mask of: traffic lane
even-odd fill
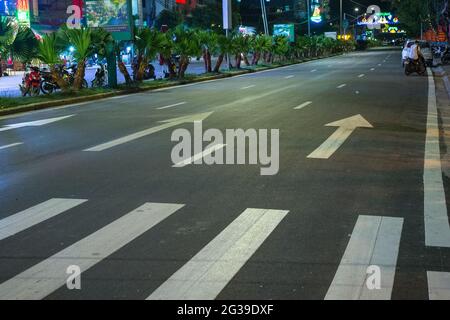
[[[293,96],[292,103],[288,100],[291,96],[288,92],[282,95],[279,99],[275,98],[274,102],[271,104],[264,104],[263,101],[259,101],[258,103],[245,105],[245,109],[237,105],[234,110],[231,110],[237,119],[238,117],[244,116],[247,111],[254,117],[259,108],[259,117],[264,117],[265,114],[268,120],[273,115],[267,114],[264,108],[265,105],[273,110],[273,106],[279,105],[280,101],[285,102],[287,101],[289,107],[294,106],[298,103],[296,100],[297,99],[296,90],[292,89],[293,93],[295,90],[295,93],[291,95]],[[52,168],[56,168],[61,165],[61,161],[58,160],[65,157],[61,156],[55,160],[58,162],[53,165],[50,161],[50,165],[43,163],[42,164],[43,167]],[[322,85],[318,87],[319,91],[316,96],[321,96],[320,90],[327,88],[323,82]],[[37,162],[30,167],[39,171]],[[314,88],[310,87],[305,87],[305,91],[310,92]],[[111,125],[103,121],[98,123],[103,124],[108,127]],[[73,160],[77,158],[72,155],[67,158]],[[333,104],[333,101],[327,103],[327,105]],[[290,113],[290,109],[286,108],[287,112]],[[270,127],[270,122],[269,125],[265,125],[264,127]],[[324,114],[330,114],[329,110]],[[74,129],[79,131],[75,125]],[[331,85],[332,84],[333,80],[330,80]],[[24,167],[25,172],[26,171],[27,167]],[[281,110],[276,110],[277,113]],[[63,129],[65,130],[66,123]],[[119,147],[118,152],[121,151]],[[132,153],[131,149],[129,153]],[[332,85],[329,86],[332,88]]]
[[[221,167],[189,167],[184,173],[170,177],[164,174],[157,183],[148,181],[147,188],[144,184],[139,188],[148,192],[146,199],[185,200],[201,209],[189,214],[187,219],[180,221],[181,225],[196,229],[194,222],[216,223],[218,218],[209,211],[203,209],[217,203],[235,203],[245,207],[285,208],[298,213],[289,216],[290,220],[284,224],[289,230],[280,225],[267,243],[269,249],[265,249],[266,243],[258,252],[269,250],[270,258],[264,255],[264,275],[267,280],[259,279],[260,283],[251,281],[251,286],[238,296],[246,298],[261,294],[265,297],[272,297],[275,289],[267,290],[268,287],[277,287],[282,297],[293,297],[290,295],[286,296],[286,292],[298,292],[293,296],[298,297],[309,292],[306,296],[321,298],[334,273],[325,266],[338,262],[345,247],[347,237],[354,224],[354,215],[344,214],[353,210],[347,206],[352,200],[344,189],[340,188],[341,195],[334,196],[337,191],[329,192],[322,182],[330,178],[328,173],[315,187],[302,182],[310,180],[309,174],[315,170],[308,170],[308,179],[300,180],[303,184],[297,188],[294,182],[283,179],[277,183],[274,179],[281,177],[258,177],[258,168],[246,167]],[[86,285],[93,289],[79,293],[84,297],[94,297],[100,294],[106,294],[120,291],[128,297],[137,297],[135,292],[139,292],[140,296],[152,291],[164,279],[181,266],[189,257],[172,254],[167,261],[167,252],[195,252],[209,241],[212,237],[200,237],[201,244],[196,246],[187,241],[174,243],[170,250],[166,247],[158,253],[149,248],[153,252],[146,261],[153,264],[152,268],[143,266],[140,262],[131,262],[134,267],[130,269],[126,259],[110,259],[106,264],[108,268],[99,265],[86,273],[87,279],[103,279]],[[304,284],[289,283],[295,290],[281,290],[280,284],[284,282],[280,277],[280,268],[288,264],[291,270],[285,274],[294,279],[309,278],[306,292],[300,289]],[[119,186],[128,181],[137,184],[144,181],[143,171],[128,173],[122,181],[114,179]],[[148,283],[147,290],[142,290],[142,281],[133,281],[133,279],[147,279],[140,276],[143,272],[150,273],[153,280]],[[122,276],[124,266],[134,276],[119,281],[117,278]],[[278,260],[277,252],[284,251],[291,247],[294,251],[285,255],[284,259]],[[318,270],[319,264],[325,268],[310,278],[306,276],[311,269]],[[122,198],[126,195],[127,201],[137,194],[126,194],[125,190],[117,190]],[[331,194],[330,198],[333,202],[332,208],[326,208],[330,203],[324,200],[323,194]],[[114,279],[104,279],[97,275],[103,274],[108,269],[107,275],[116,274]],[[125,168],[135,168],[136,163],[129,162],[127,157]],[[297,259],[299,251],[307,263],[299,263]],[[104,190],[106,196],[114,194],[114,189]],[[232,209],[232,216],[230,220],[238,214],[240,209]],[[224,176],[225,170],[232,170],[228,180]],[[205,176],[205,170],[221,171]],[[166,234],[173,231],[173,225],[167,225]],[[218,233],[222,227],[208,229],[213,233]],[[319,199],[312,198],[311,193],[322,195]],[[120,253],[133,255],[129,248]],[[356,194],[359,184],[349,194]],[[323,255],[317,255],[317,249],[322,249]],[[307,230],[323,230],[323,233],[312,232]],[[304,244],[307,248],[299,248],[297,244]],[[230,295],[230,291],[224,291],[223,296]],[[262,280],[265,290],[259,289]],[[228,290],[234,291],[232,282]],[[301,190],[308,190],[302,197]],[[128,292],[121,285],[131,288]],[[246,194],[241,190],[253,190]],[[153,180],[158,173],[152,172]],[[105,168],[105,174],[112,171]],[[162,262],[167,268],[160,268]],[[239,282],[239,287],[243,288],[244,284]],[[141,291],[133,291],[138,286]],[[293,176],[291,170],[287,177]],[[186,244],[180,249],[180,243]],[[328,240],[322,239],[325,234]],[[256,264],[261,266],[257,259]]]
[[[418,96],[413,92],[405,92],[404,87],[418,86],[427,81],[427,77],[415,76],[406,77],[403,73],[403,68],[399,65],[397,56],[392,56],[374,71],[374,78],[373,82],[377,83],[376,89],[387,81],[385,73],[389,70],[397,75],[398,82],[394,88],[397,90],[390,90],[386,85],[386,89],[373,92],[374,97],[384,96],[387,102],[401,98],[405,110],[400,114],[395,115],[392,111],[393,106],[391,102],[384,106],[385,111],[386,121],[375,125],[385,131],[391,131],[394,138],[405,132],[411,132],[411,141],[398,140],[398,150],[392,153],[392,171],[404,169],[406,175],[409,168],[414,164],[414,171],[411,170],[410,175],[415,177],[416,183],[399,178],[399,182],[403,186],[398,190],[393,190],[389,192],[394,196],[402,196],[399,190],[405,195],[409,192],[416,195],[418,199],[423,200],[423,162],[424,136],[420,133],[425,132],[425,126],[427,119],[427,110],[419,107]],[[402,206],[397,206],[397,210],[403,210],[405,217],[399,256],[397,265],[398,271],[395,280],[396,285],[392,295],[393,299],[428,299],[427,281],[426,272],[430,270],[436,270],[449,271],[445,258],[448,254],[448,249],[438,249],[426,248],[424,242],[425,237],[424,230],[424,214],[423,201],[416,202],[405,196]],[[418,143],[422,144],[422,153],[408,152],[401,152],[403,144],[411,144]],[[383,102],[373,98],[374,105],[381,108]],[[414,132],[420,135],[414,140]]]
[[[280,75],[267,72],[267,77],[260,80],[257,86],[248,90],[234,90],[228,91],[223,88],[223,83],[211,83],[205,88],[201,87],[187,92],[188,96],[178,90],[173,89],[156,94],[144,94],[132,95],[118,99],[97,102],[94,108],[83,109],[71,119],[67,119],[60,123],[55,123],[48,127],[39,128],[39,134],[34,134],[37,128],[24,128],[3,132],[2,139],[5,139],[5,144],[10,143],[22,142],[27,139],[21,136],[31,137],[26,146],[11,151],[2,163],[4,171],[8,164],[18,164],[41,157],[47,154],[53,154],[87,146],[87,140],[96,140],[91,143],[98,143],[115,135],[119,136],[128,134],[150,125],[149,118],[153,119],[155,114],[156,121],[170,119],[157,116],[157,112],[166,113],[170,116],[176,117],[187,114],[191,112],[202,111],[211,106],[222,105],[242,99],[247,99],[250,93],[256,97],[260,94],[264,94],[271,90],[274,83],[282,88],[285,83],[306,84],[299,79],[270,81],[272,77],[276,77]],[[329,71],[325,73],[319,73],[315,76],[308,79],[306,85],[314,86],[314,81],[319,81],[338,71]],[[48,117],[60,116],[71,110],[64,110],[63,114],[59,109],[52,113],[47,113]],[[20,119],[16,118],[12,120],[8,120],[5,124],[17,123]],[[19,118],[23,121],[32,121],[36,119],[32,117]],[[237,83],[231,81],[226,84],[236,87]],[[353,69],[348,72],[351,78]],[[177,99],[172,95],[174,94],[181,97]],[[309,92],[308,87],[303,90]],[[76,121],[82,122],[79,126]],[[130,123],[135,127],[130,128]],[[165,108],[159,111],[158,108]],[[254,79],[249,80],[254,83]],[[103,109],[107,106],[107,110]],[[82,130],[78,129],[82,126]]]
[[[163,101],[167,96],[165,93],[177,91],[184,96],[191,94],[194,88],[207,89],[215,88],[209,84],[220,83],[220,88],[227,89],[227,83],[236,88],[235,82],[245,81],[239,85],[252,84],[245,82],[263,75],[263,78],[273,75],[275,77],[282,75],[285,70],[297,70],[310,69],[310,66],[331,64],[336,61],[339,62],[332,65],[337,66],[342,66],[342,59],[349,59],[349,56],[340,56],[307,62],[280,68],[268,70],[261,72],[228,78],[178,86],[171,88],[167,88],[155,90],[149,93],[133,94],[104,99],[99,101],[81,103],[72,105],[59,107],[10,116],[0,117],[0,124],[4,125],[8,124],[8,120],[17,118],[21,121],[30,121],[39,119],[39,117],[52,117],[61,115],[60,110],[65,110],[66,114],[70,114],[76,112],[88,112],[100,108],[114,106],[116,100],[124,100],[128,101],[132,104],[137,101],[132,98],[141,99],[141,97],[150,95],[158,102],[160,97]],[[309,76],[305,72],[304,76]],[[157,96],[162,93],[161,97]],[[37,118],[33,117],[38,114]],[[103,104],[100,102],[108,102]],[[85,108],[78,107],[82,106]]]

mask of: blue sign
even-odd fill
[[[12,16],[15,14],[16,2],[15,0],[0,0],[0,15],[5,16]]]

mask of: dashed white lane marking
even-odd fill
[[[375,69],[376,68],[371,68],[370,71],[374,71]]]
[[[183,204],[158,203],[147,203],[68,247],[28,269],[11,279],[0,284],[0,300],[36,300],[44,298],[65,284],[68,277],[66,271],[69,266],[74,265],[79,266],[83,273],[141,235],[183,207]]]
[[[346,84],[342,84],[336,87],[339,89],[342,88],[346,86]]]
[[[289,79],[294,77],[294,75],[289,75],[285,77],[285,79]]]
[[[355,91],[355,94],[359,94],[360,92],[359,91]]]
[[[441,272],[427,271],[428,288],[429,296],[429,300],[450,300],[450,272]]]
[[[15,143],[7,145],[0,146],[0,150],[9,148],[13,147],[24,144],[22,142],[20,143]]]
[[[403,223],[403,218],[372,216],[364,216],[359,216],[348,244],[334,278],[325,298],[327,300],[386,300],[390,299],[394,282],[398,254]],[[368,267],[378,267],[380,272],[381,278],[380,288],[369,290],[368,283],[368,277],[375,272]]]
[[[378,64],[378,66],[381,66],[383,64]]]
[[[358,75],[358,78],[361,78],[365,76],[365,74],[362,74]]]
[[[179,102],[181,103],[177,103],[161,107],[157,108],[159,110],[167,109],[170,108],[182,105],[184,105],[188,102]]]
[[[197,254],[149,296],[147,300],[210,300],[215,299],[231,280],[246,263],[286,216],[288,212],[283,210],[257,209],[247,209]]]
[[[217,144],[210,147],[209,147],[202,152],[195,155],[172,166],[177,168],[184,167],[191,164],[200,159],[202,159],[206,156],[212,154],[212,153],[222,149],[227,145],[225,144]]]
[[[425,145],[424,168],[423,180],[424,186],[424,212],[425,234],[425,245],[437,247],[450,247],[450,227],[448,217],[445,192],[444,189],[442,174],[439,138],[438,112],[436,103],[435,86],[432,70],[428,67],[428,109],[426,139]]]
[[[252,88],[256,86],[257,85],[250,85],[248,86],[243,87],[240,89],[244,90]]]
[[[313,101],[308,101],[306,102],[305,102],[294,108],[296,110],[302,109],[303,108],[313,103],[311,102]]]
[[[317,71],[317,69],[313,69],[312,71],[311,69],[311,73],[313,73]]]

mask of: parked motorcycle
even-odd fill
[[[409,76],[409,75],[413,73],[417,73],[420,75],[425,75],[426,71],[426,67],[425,62],[423,58],[419,58],[419,59],[415,61],[415,60],[408,58],[407,58],[405,62],[405,75]]]
[[[446,48],[442,54],[441,56],[441,60],[442,64],[446,65],[449,64],[450,64],[450,52],[449,47],[446,47]]]
[[[42,76],[43,80],[41,83],[41,89],[44,94],[51,94],[56,90],[61,89],[57,83],[53,78],[52,74],[49,72],[42,72]],[[69,68],[62,66],[58,69],[63,78],[70,86],[73,85],[77,68],[75,64]],[[83,78],[82,88],[88,88],[88,82]]]
[[[104,87],[107,83],[107,71],[105,66],[101,64],[100,64],[95,74],[95,77],[91,83],[91,87],[95,88],[96,87]]]
[[[40,87],[41,81],[41,77],[39,68],[35,67],[31,67],[31,68],[30,72],[25,73],[24,77],[22,79],[22,84],[19,85],[20,89],[21,92],[24,97],[28,95],[33,96],[37,96],[39,95],[41,90]]]

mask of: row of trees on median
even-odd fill
[[[135,75],[131,77],[125,65],[120,59],[119,50],[121,44],[113,41],[111,34],[102,29],[83,28],[79,29],[70,29],[65,26],[61,27],[57,32],[44,35],[42,39],[36,40],[31,30],[26,28],[15,28],[11,20],[3,19],[0,23],[0,40],[8,38],[8,41],[1,41],[0,50],[0,56],[11,55],[26,64],[36,59],[49,66],[52,76],[62,90],[80,90],[85,74],[85,65],[88,59],[96,53],[100,59],[106,56],[107,47],[112,44],[115,48],[120,72],[124,74],[127,84],[143,81],[146,68],[151,61],[160,56],[166,65],[170,79],[183,79],[192,58],[202,57],[205,64],[205,73],[220,72],[226,56],[231,56],[230,65],[234,68],[241,68],[243,62],[247,66],[252,66],[302,60],[302,59],[322,56],[354,49],[353,42],[336,40],[321,36],[305,37],[298,37],[296,43],[290,43],[286,37],[280,36],[255,35],[249,36],[234,32],[230,37],[211,31],[188,28],[181,24],[165,33],[153,28],[135,29],[133,42],[136,62]],[[73,83],[66,82],[60,71],[61,61],[60,56],[69,46],[73,47],[74,58],[78,66]],[[212,57],[217,57],[214,66]]]

